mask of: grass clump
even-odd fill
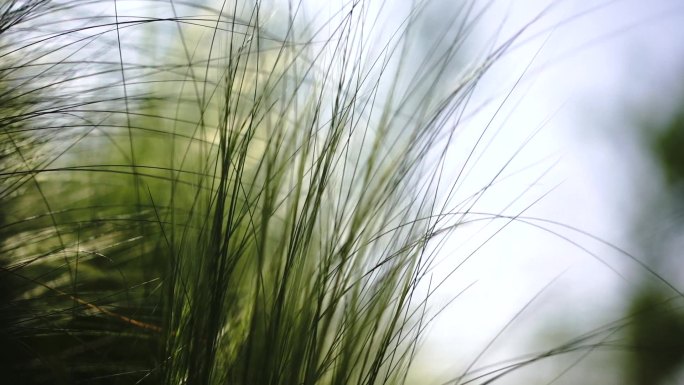
[[[457,22],[445,29],[418,60],[409,55],[420,43],[413,39],[428,3],[418,2],[392,25],[375,22],[376,2],[354,1],[307,20],[305,5],[246,1],[224,2],[41,0],[7,0],[0,5],[0,267],[1,271],[0,340],[4,376],[17,383],[229,384],[404,384],[422,334],[429,323],[427,299],[441,283],[429,280],[440,239],[464,223],[482,195],[500,175],[469,199],[455,203],[454,195],[474,160],[475,148],[459,167],[447,163],[447,154],[457,140],[465,108],[480,77],[514,40],[492,50],[471,66],[463,66],[464,46],[483,10],[473,2],[462,3],[452,16]]]
[[[386,44],[372,47],[378,54],[369,57],[366,42],[376,26],[365,23],[368,3],[348,3],[316,32],[301,21],[302,5],[291,4],[288,17],[277,17],[261,2],[177,4],[34,0],[3,2],[1,31],[2,143],[2,312],[3,359],[8,375],[25,383],[116,383],[371,384],[403,382],[425,323],[424,300],[415,294],[431,263],[425,245],[439,229],[439,189],[444,150],[436,158],[430,148],[446,149],[454,128],[447,124],[475,82],[470,79],[444,95],[433,92],[461,44],[462,34],[403,90],[393,78],[404,70],[405,39],[422,8],[411,10]]]

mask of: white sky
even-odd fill
[[[516,181],[502,184],[509,187],[493,193],[492,212],[512,198],[510,193],[532,183],[539,173],[559,159],[558,165],[519,202],[521,208],[558,183],[563,183],[540,203],[525,213],[576,226],[638,255],[638,245],[630,239],[635,218],[649,187],[659,182],[657,175],[650,174],[642,151],[634,140],[636,129],[629,125],[649,111],[665,113],[675,107],[676,95],[684,91],[684,5],[681,1],[614,1],[588,13],[583,12],[599,2],[559,1],[535,29],[545,32],[513,51],[495,69],[489,80],[485,80],[481,93],[490,97],[493,91],[503,97],[537,51],[543,45],[526,78],[515,90],[503,109],[515,107],[511,116],[499,123],[504,125],[479,167],[484,182],[540,123],[553,116],[543,130],[521,154],[518,166],[547,158],[535,171]],[[620,317],[621,295],[638,281],[635,274],[638,269],[623,256],[586,238],[563,232],[598,255],[620,273],[621,277],[585,252],[557,237],[525,226],[512,224],[474,256],[451,280],[450,293],[456,293],[473,281],[478,282],[446,311],[432,328],[425,347],[425,363],[436,370],[447,368],[445,378],[460,372],[499,330],[543,287],[561,273],[561,278],[545,291],[492,349],[496,353],[479,361],[478,365],[526,352],[543,341],[543,334],[567,328],[578,334]],[[480,33],[486,36],[488,27],[498,26],[497,21],[508,15],[508,27],[501,35],[507,37],[548,3],[543,1],[498,2],[496,9],[481,26]],[[456,236],[445,250],[457,261],[464,256],[466,234]],[[485,123],[492,115],[489,110],[482,118]],[[617,385],[619,377],[607,373]],[[582,15],[564,24],[572,15]]]

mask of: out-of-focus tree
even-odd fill
[[[651,280],[640,285],[631,295],[628,311],[632,319],[627,329],[627,340],[631,353],[626,364],[626,373],[629,383],[637,385],[654,385],[671,383],[684,363],[684,313],[680,296],[662,285],[656,285]],[[643,221],[639,223],[637,230],[645,232],[650,223],[659,223],[658,230],[653,232],[654,236],[644,244],[647,264],[657,271],[670,273],[665,278],[676,287],[679,282],[673,281],[682,267],[680,263],[681,253],[676,251],[676,245],[681,242],[684,229],[684,185],[684,107],[661,127],[648,127],[646,138],[655,165],[661,170],[663,177],[662,187],[654,197],[655,204],[648,206]]]

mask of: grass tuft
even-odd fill
[[[458,141],[466,107],[482,75],[509,49],[519,33],[473,62],[465,60],[467,43],[486,9],[472,0],[458,5],[435,41],[418,40],[430,3],[419,0],[391,23],[381,24],[376,1],[350,1],[314,14],[301,3],[276,4],[264,1],[174,1],[6,0],[0,3],[0,342],[0,360],[7,383],[96,384],[404,384],[422,337],[433,318],[428,299],[444,282],[433,282],[431,273],[444,237],[469,221],[502,219],[514,222],[519,216],[481,215],[474,210],[487,189],[497,183],[508,162],[483,189],[459,203],[455,197],[478,158],[488,124],[462,164],[454,168],[447,157]],[[560,348],[486,373],[490,379],[549,355],[577,349],[582,338]],[[473,367],[456,382],[467,383],[481,378],[479,369]]]

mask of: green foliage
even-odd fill
[[[633,320],[627,329],[629,345],[632,351],[628,365],[629,379],[635,384],[667,384],[679,368],[684,358],[684,315],[676,300],[670,299],[660,290],[652,288],[644,288],[638,292],[632,300],[630,312],[633,316]]]
[[[628,313],[632,319],[626,329],[627,340],[630,348],[630,354],[625,362],[627,377],[633,384],[666,384],[671,383],[684,364],[684,313],[681,307],[681,292],[673,297],[671,292],[646,281],[636,288],[630,299]],[[681,237],[682,223],[679,213],[684,203],[681,187],[684,176],[684,159],[682,150],[684,143],[684,114],[680,110],[668,118],[663,126],[645,125],[649,130],[644,133],[657,167],[664,174],[665,182],[655,196],[655,202],[645,213],[638,229],[655,217],[657,221],[666,224],[667,231],[661,231],[655,234],[653,243],[645,245],[650,264],[665,269],[676,271],[680,265],[678,252],[673,255],[668,252],[670,245],[677,242]]]
[[[516,221],[551,232],[559,223],[519,215],[478,213],[479,200],[499,179],[519,149],[481,189],[459,202],[454,196],[490,144],[482,131],[459,165],[448,164],[447,154],[454,149],[474,90],[483,75],[521,34],[517,34],[467,68],[463,48],[482,12],[472,1],[460,5],[444,30],[430,24],[433,42],[417,41],[429,2],[420,1],[386,26],[375,18],[377,2],[353,1],[306,19],[303,4],[250,1],[220,2],[47,0],[5,0],[0,3],[0,356],[4,384],[277,384],[368,385],[405,383],[420,341],[433,316],[427,301],[444,282],[431,282],[435,256],[445,237],[465,223],[499,219]],[[493,342],[452,383],[492,383],[511,372],[549,357],[580,352],[582,359],[628,324],[623,320],[570,340],[559,347],[483,368],[474,367]],[[656,346],[673,334],[655,332],[682,329],[678,314],[665,312],[663,318],[644,318],[630,338],[635,346],[648,346],[644,335],[657,336]],[[655,144],[672,164],[671,178],[681,178],[676,148],[682,136],[674,133]],[[659,361],[658,374],[669,374],[682,352],[676,344]],[[659,298],[646,296],[635,303],[635,313]],[[652,369],[643,369],[645,381],[657,380]]]
[[[420,15],[420,8],[411,11],[386,44],[375,46],[376,56],[365,43],[376,31],[366,21],[367,3],[351,3],[323,27],[333,33],[309,32],[295,9],[280,19],[259,3],[173,4],[139,3],[139,16],[115,1],[106,9],[90,1],[5,0],[0,9],[0,101],[1,191],[0,258],[3,285],[0,319],[3,372],[11,383],[322,384],[379,384],[404,382],[420,336],[427,324],[425,293],[417,290],[428,274],[433,257],[426,247],[430,238],[454,229],[457,223],[445,221],[443,158],[456,128],[447,123],[467,98],[480,75],[501,51],[496,51],[454,88],[441,92],[440,82],[454,61],[463,37],[457,32],[442,55],[427,59],[405,89],[392,80],[405,69],[406,36]]]
[[[681,112],[672,118],[665,129],[653,138],[652,148],[654,156],[658,159],[660,165],[663,169],[667,178],[668,183],[675,185],[681,184],[684,179],[684,153],[681,148],[684,148],[684,113]]]

